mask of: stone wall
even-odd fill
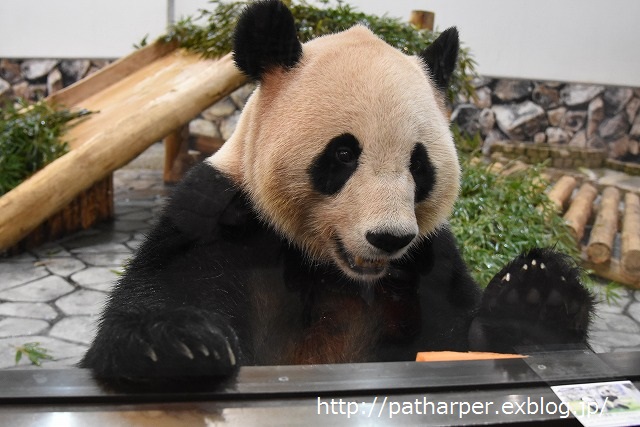
[[[40,59],[28,59],[24,60],[8,59],[0,59],[0,103],[18,98],[30,101],[35,101],[45,97],[99,70],[110,62],[106,60],[88,60],[84,59],[74,60]]]
[[[521,141],[562,146],[603,150],[610,159],[640,161],[640,88],[606,87],[606,86],[520,80],[495,79],[484,77],[474,81],[478,96],[473,100],[459,99],[453,109],[452,121],[470,135],[480,133],[484,141],[483,151],[489,155],[491,145],[498,141]],[[0,102],[19,97],[32,101],[46,96],[69,85],[108,64],[106,60],[68,60],[40,59],[14,60],[0,59]],[[189,130],[194,139],[209,141],[203,146],[217,146],[229,137],[235,128],[241,110],[255,86],[248,84],[205,110],[190,123]]]
[[[579,148],[604,149],[609,158],[624,160],[639,160],[640,120],[640,88],[608,87],[607,86],[521,80],[493,79],[484,77],[475,81],[477,96],[474,100],[459,99],[453,110],[452,119],[463,131],[472,135],[480,133],[484,141],[483,150],[488,153],[493,142],[509,140],[562,145]]]

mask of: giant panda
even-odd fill
[[[173,194],[158,221],[112,291],[93,342],[80,365],[91,369],[96,377],[108,381],[176,381],[229,376],[241,365],[303,364],[414,360],[418,351],[436,350],[513,352],[525,347],[586,342],[593,299],[579,281],[579,270],[564,256],[549,249],[535,248],[519,256],[494,277],[484,294],[470,276],[447,223],[459,190],[460,169],[447,119],[443,93],[455,66],[459,41],[455,27],[446,31],[420,55],[410,57],[393,48],[362,26],[300,44],[291,12],[278,0],[251,3],[240,18],[234,37],[234,58],[239,69],[258,83],[239,120],[235,133],[217,153],[192,169]]]

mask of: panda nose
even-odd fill
[[[388,253],[393,253],[405,247],[415,238],[416,234],[410,234],[400,235],[400,236],[385,232],[367,232],[366,237],[367,241],[377,248],[378,248]]]

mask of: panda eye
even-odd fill
[[[410,172],[412,173],[416,173],[420,171],[422,167],[422,164],[420,160],[414,159],[411,161],[410,168]]]
[[[335,154],[337,160],[342,163],[347,164],[351,164],[355,160],[355,156],[353,152],[350,148],[346,147],[340,147],[336,149]]]

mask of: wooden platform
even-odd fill
[[[72,109],[85,108],[96,112],[73,127],[63,138],[70,143],[71,151],[44,168],[16,188],[0,198],[0,252],[12,246],[49,217],[62,209],[78,195],[143,152],[149,145],[170,135],[167,151],[170,157],[165,168],[167,178],[171,180],[176,169],[174,160],[183,157],[187,149],[184,126],[201,111],[245,83],[246,79],[235,67],[229,54],[217,60],[206,60],[180,49],[173,43],[156,42],[106,67],[98,72],[51,96],[48,101]]]
[[[630,287],[640,289],[640,199],[638,194],[629,191],[625,193],[612,186],[601,188],[588,182],[579,183],[573,176],[562,176],[551,189],[549,195],[573,232],[576,242],[582,252],[583,266],[593,271],[598,276],[624,284]]]

